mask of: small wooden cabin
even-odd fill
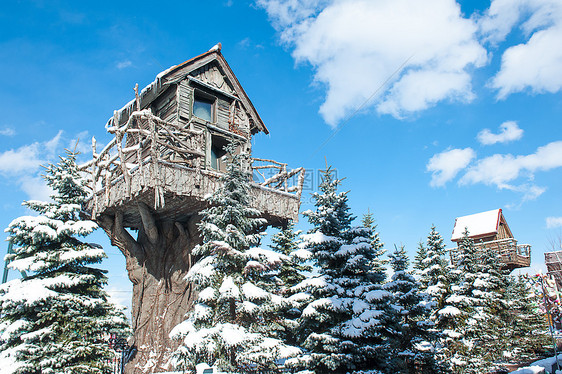
[[[268,130],[222,54],[220,44],[208,51],[160,73],[153,82],[140,91],[135,86],[135,97],[121,109],[116,111],[106,124],[106,130],[116,136],[103,150],[97,151],[94,138],[92,160],[80,167],[90,175],[91,198],[87,201],[86,209],[94,219],[101,213],[113,214],[117,210],[123,211],[125,227],[139,227],[138,202],[152,207],[158,219],[180,219],[191,216],[206,206],[205,196],[218,189],[220,174],[225,171],[226,161],[225,146],[230,143],[236,144],[236,152],[251,155],[252,137],[261,132],[268,134]],[[283,225],[289,220],[297,220],[305,172],[303,168],[287,170],[287,164],[268,159],[250,158],[247,167],[254,177],[251,192],[255,208],[261,211],[270,224]]]
[[[477,249],[482,251],[489,250],[495,250],[499,253],[506,268],[511,270],[530,266],[530,245],[526,244],[518,244],[511,231],[503,214],[502,209],[496,209],[488,211],[456,218],[451,240],[457,244],[463,238],[465,230],[468,230],[468,237],[472,239]],[[455,261],[456,254],[458,253],[458,248],[453,248],[450,253],[452,261]]]

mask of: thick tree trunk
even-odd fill
[[[169,334],[173,327],[185,319],[185,315],[191,306],[193,294],[192,286],[184,279],[192,263],[191,251],[200,241],[196,224],[198,217],[194,215],[184,223],[169,221],[156,221],[146,204],[139,203],[139,212],[142,222],[136,241],[124,228],[122,212],[117,212],[115,217],[103,216],[97,221],[111,239],[112,244],[118,247],[126,257],[126,266],[130,280],[133,284],[132,311],[132,325],[134,332],[133,344],[137,347],[136,357],[126,365],[126,374],[155,373],[170,370],[169,363],[170,356],[179,343],[171,340]]]

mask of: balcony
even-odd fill
[[[513,238],[508,238],[506,239],[487,241],[475,241],[474,245],[477,251],[488,251],[492,250],[499,254],[501,260],[504,265],[503,268],[511,271],[516,268],[521,268],[530,266],[530,262],[531,246],[528,244],[517,244],[517,240]],[[459,247],[450,249],[449,248],[451,261],[453,263],[457,263],[459,259]]]
[[[93,155],[91,160],[79,167],[86,175],[91,196],[87,199],[85,209],[94,219],[101,214],[114,214],[117,209],[123,211],[125,227],[138,228],[141,222],[137,203],[142,202],[153,208],[157,219],[181,220],[207,207],[205,197],[218,189],[221,173],[206,168],[204,149],[205,137],[203,131],[196,131],[161,119],[147,110],[133,112],[126,123],[119,127],[110,127],[107,131],[115,135],[111,142],[101,151],[97,152],[95,138],[92,142]],[[250,166],[255,180],[251,182],[252,207],[258,209],[270,225],[283,225],[289,220],[297,220],[304,181],[304,168],[288,170],[286,164],[266,159],[251,159]]]

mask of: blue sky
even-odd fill
[[[103,127],[109,117],[132,98],[135,83],[144,88],[162,70],[204,52],[220,41],[223,53],[272,134],[255,136],[253,154],[316,170],[324,168],[326,161],[338,170],[355,215],[373,211],[387,249],[403,243],[412,255],[434,223],[449,243],[455,217],[501,207],[516,238],[533,246],[533,268],[539,268],[551,240],[562,234],[562,48],[562,4],[557,0],[496,0],[489,2],[438,0],[419,1],[413,0],[373,1],[345,0],[171,1],[163,5],[143,1],[125,2],[6,1],[0,12],[0,106],[2,113],[0,120],[0,225],[5,228],[12,219],[27,212],[19,205],[23,199],[40,199],[48,195],[39,178],[40,165],[53,161],[80,138],[80,148],[87,154],[91,135],[103,144],[110,139]],[[110,258],[102,265],[110,270],[111,290],[124,300],[129,296],[123,260],[100,231],[91,239],[104,245]],[[310,208],[309,190],[304,192],[302,209]],[[303,219],[298,226],[307,229]]]

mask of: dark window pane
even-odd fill
[[[212,104],[213,104],[210,100],[206,100],[202,99],[196,97],[194,101],[193,108],[193,114],[197,117],[207,121],[212,122]]]

